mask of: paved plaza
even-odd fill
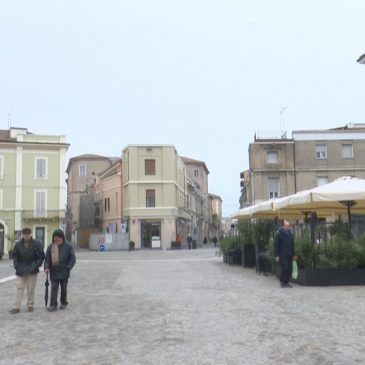
[[[39,273],[36,294],[35,312],[26,312],[24,299],[21,313],[14,315],[8,313],[15,296],[15,280],[0,284],[0,314],[1,318],[0,365],[93,364],[190,365],[217,364],[242,365],[268,364],[342,365],[365,364],[365,288],[360,286],[342,287],[305,287],[294,285],[293,289],[281,289],[276,278],[256,274],[255,270],[225,265],[220,257],[216,257],[214,248],[197,250],[114,252],[77,252],[77,261],[69,282],[69,305],[66,310],[49,313],[44,309],[44,273]],[[2,260],[0,264],[0,280],[14,274],[10,260]]]

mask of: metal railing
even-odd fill
[[[31,210],[22,210],[22,218],[27,220],[28,219],[64,219],[66,214],[65,215],[65,210],[47,210],[43,211]]]

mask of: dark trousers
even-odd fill
[[[288,284],[290,280],[292,273],[292,258],[290,258],[280,257],[279,262],[281,269],[280,278],[279,278],[281,283],[286,284]]]
[[[57,307],[57,301],[59,285],[61,288],[61,293],[60,300],[61,304],[67,304],[67,287],[68,279],[64,279],[62,280],[55,280],[51,281],[51,298],[50,305],[53,307]]]

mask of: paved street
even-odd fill
[[[365,363],[365,329],[363,320],[365,311],[365,287],[337,287],[315,288],[296,286],[292,289],[282,289],[275,278],[256,275],[254,270],[224,265],[221,257],[215,257],[215,249],[200,249],[189,251],[144,251],[111,253],[77,252],[78,259],[69,282],[69,305],[66,310],[49,313],[44,309],[44,273],[39,274],[36,295],[36,307],[33,313],[22,312],[11,317],[8,313],[14,298],[15,280],[0,284],[1,335],[0,340],[0,365],[23,364],[124,364],[162,365],[193,364],[263,364],[348,365]],[[0,264],[0,279],[14,274],[9,261],[4,259]]]

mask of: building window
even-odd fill
[[[47,177],[47,159],[43,157],[40,157],[35,159],[35,173],[36,179],[46,179]]]
[[[47,196],[46,191],[35,191],[35,216],[38,217],[45,217],[46,213],[46,200]]]
[[[267,154],[267,163],[278,163],[278,152],[276,151],[268,151]]]
[[[317,186],[321,186],[324,185],[328,183],[328,177],[326,176],[318,176],[317,179]]]
[[[145,175],[154,175],[156,174],[155,165],[155,160],[153,159],[146,159],[145,162]]]
[[[199,177],[199,170],[198,169],[194,169],[194,177]]]
[[[86,165],[79,165],[79,176],[86,176]]]
[[[4,156],[0,156],[0,178],[3,178],[4,160]]]
[[[279,178],[269,178],[269,198],[275,198],[279,197]]]
[[[342,147],[342,158],[345,159],[353,158],[353,148],[352,144],[343,144]]]
[[[327,149],[325,144],[317,144],[316,147],[316,159],[326,159],[327,157]]]
[[[110,212],[110,198],[105,198],[104,203],[104,211],[106,212]]]
[[[155,207],[155,190],[146,190],[146,207]]]

